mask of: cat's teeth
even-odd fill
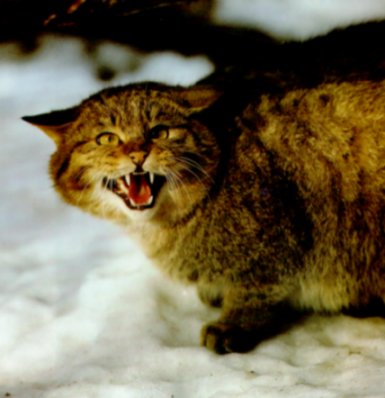
[[[154,173],[150,172],[149,171],[149,175],[150,183],[153,184],[154,182],[155,177]]]
[[[124,176],[125,182],[127,185],[128,186],[130,186],[130,176],[128,175],[126,175]]]

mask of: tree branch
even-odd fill
[[[312,80],[321,78],[326,75],[335,77],[356,74],[364,75],[370,73],[371,77],[384,76],[385,54],[382,39],[385,35],[385,23],[374,23],[353,27],[305,42],[279,43],[261,32],[251,29],[233,28],[215,25],[210,18],[214,0],[41,0],[34,2],[27,0],[2,0],[0,7],[0,41],[15,40],[26,44],[31,47],[35,38],[40,34],[50,32],[58,32],[83,38],[89,40],[107,40],[122,43],[147,51],[172,50],[188,55],[195,54],[205,54],[213,61],[219,70],[239,69],[244,73],[248,70],[264,73],[274,73],[279,69],[287,79],[299,76]]]

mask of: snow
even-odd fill
[[[379,0],[256,0],[216,0],[218,4],[214,15],[216,22],[251,27],[256,27],[278,37],[288,39],[304,39],[321,34],[324,34],[336,27],[344,27],[354,23],[373,20],[382,20],[385,16],[385,0]]]
[[[157,271],[118,227],[91,217],[62,203],[56,196],[47,175],[47,162],[54,145],[43,134],[20,120],[21,116],[70,106],[104,86],[95,76],[95,70],[79,41],[55,37],[44,39],[40,50],[35,54],[20,59],[17,47],[9,44],[0,46],[0,121],[1,125],[0,170],[1,187],[0,196],[0,397],[35,398],[263,398],[381,398],[385,396],[385,321],[377,318],[355,319],[344,316],[325,317],[313,316],[301,322],[288,332],[264,342],[249,354],[216,355],[199,346],[199,332],[203,323],[217,316],[217,311],[205,308],[199,301],[193,289],[171,282]],[[112,84],[143,80],[165,81],[174,84],[190,84],[210,72],[213,66],[203,57],[185,58],[171,53],[142,55],[118,46],[105,45],[94,55],[100,62],[122,69]],[[277,1],[270,2],[283,10],[291,3],[302,16],[310,2]],[[327,0],[314,2],[333,17],[346,2],[334,0],[335,10]],[[362,15],[365,19],[380,2],[371,0]],[[314,26],[318,31],[326,27],[322,16]],[[314,16],[314,6],[309,5],[306,12]],[[274,14],[265,17],[274,23]]]

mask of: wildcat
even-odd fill
[[[202,302],[222,308],[220,319],[203,326],[200,343],[219,354],[250,351],[262,340],[280,332],[303,311],[335,312],[364,310],[377,302],[384,303],[385,294],[385,81],[350,78],[329,80],[308,85],[282,83],[282,78],[268,77],[229,88],[203,82],[190,87],[175,87],[153,83],[143,83],[105,89],[72,108],[23,118],[44,131],[58,146],[50,161],[50,173],[57,191],[65,201],[97,216],[109,219],[122,225],[158,267],[174,279],[196,285]]]

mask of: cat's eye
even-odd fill
[[[120,144],[120,138],[116,134],[109,132],[103,132],[96,137],[96,141],[98,145],[106,145],[115,146]]]
[[[169,129],[167,126],[163,125],[158,125],[151,129],[148,133],[149,138],[152,139],[167,139],[169,136]]]

